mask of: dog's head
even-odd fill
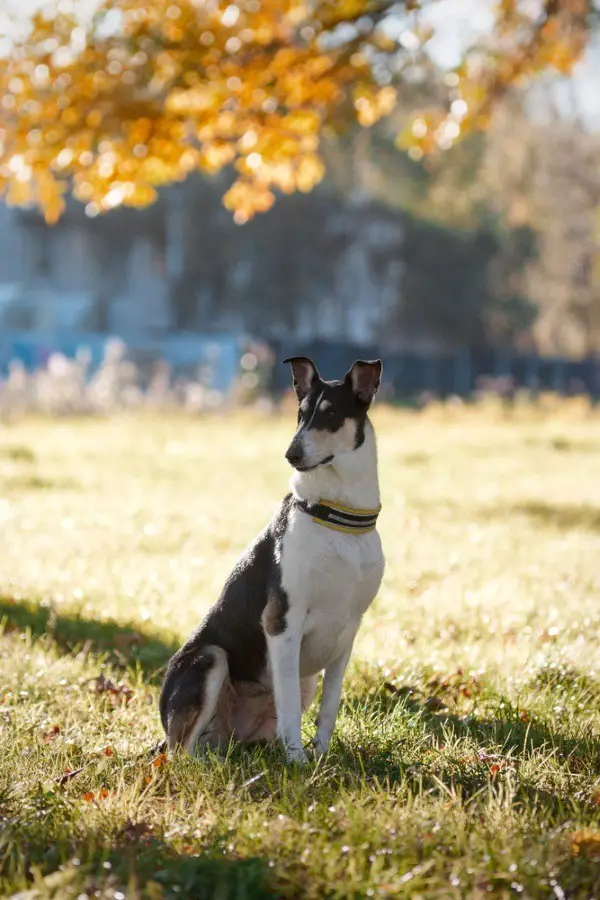
[[[292,365],[293,385],[299,402],[298,415],[298,429],[286,453],[286,458],[297,471],[308,471],[333,462],[338,457],[356,450],[363,444],[367,413],[381,382],[382,364],[380,360],[355,362],[342,381],[324,381],[320,376],[314,363],[307,357],[292,357],[283,361]]]

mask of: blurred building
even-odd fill
[[[36,212],[0,206],[0,329],[51,333],[85,332],[157,336],[175,332],[236,332],[281,339],[334,339],[365,343],[389,340],[402,290],[402,219],[397,213],[359,202],[341,204],[326,197],[292,198],[243,228],[236,227],[220,203],[222,188],[202,183],[168,190],[156,206],[144,211],[119,210],[91,221],[77,204],[72,204],[56,226],[48,227]]]
[[[24,331],[94,331],[107,332],[163,331],[169,329],[168,285],[163,264],[144,231],[130,234],[125,246],[106,247],[105,235],[98,235],[77,209],[70,209],[57,226],[49,229],[36,213],[0,206],[0,328]]]

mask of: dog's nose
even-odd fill
[[[292,444],[288,449],[285,455],[285,457],[289,463],[293,466],[297,465],[302,461],[303,455],[301,447],[296,444]]]

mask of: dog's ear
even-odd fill
[[[356,398],[363,403],[369,405],[372,401],[380,385],[382,373],[382,364],[381,360],[376,360],[368,361],[358,360],[353,365],[346,375],[345,382],[350,385]]]
[[[293,384],[298,400],[301,401],[321,379],[316,367],[312,361],[306,357],[299,356],[288,358],[282,361],[291,365],[293,377]]]

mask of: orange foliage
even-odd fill
[[[238,177],[223,200],[240,224],[273,204],[276,192],[310,191],[325,174],[319,148],[321,134],[352,118],[367,128],[396,108],[402,93],[397,90],[408,67],[415,64],[430,34],[418,22],[427,2],[407,2],[403,16],[391,0],[171,0],[103,0],[92,21],[78,19],[74,0],[61,0],[52,14],[46,8],[33,19],[30,34],[0,61],[0,190],[13,205],[39,204],[49,222],[57,221],[64,207],[64,194],[69,187],[92,215],[121,205],[142,206],[154,201],[157,188],[199,169],[211,173],[233,164]],[[469,51],[450,84],[447,108],[421,112],[398,140],[415,157],[452,143],[469,128],[485,125],[493,101],[515,82],[550,67],[567,74],[583,51],[589,27],[590,0],[546,0],[541,17],[532,20],[526,12],[532,5],[512,0],[498,2],[495,30],[482,45]],[[411,40],[398,40],[399,26]]]

